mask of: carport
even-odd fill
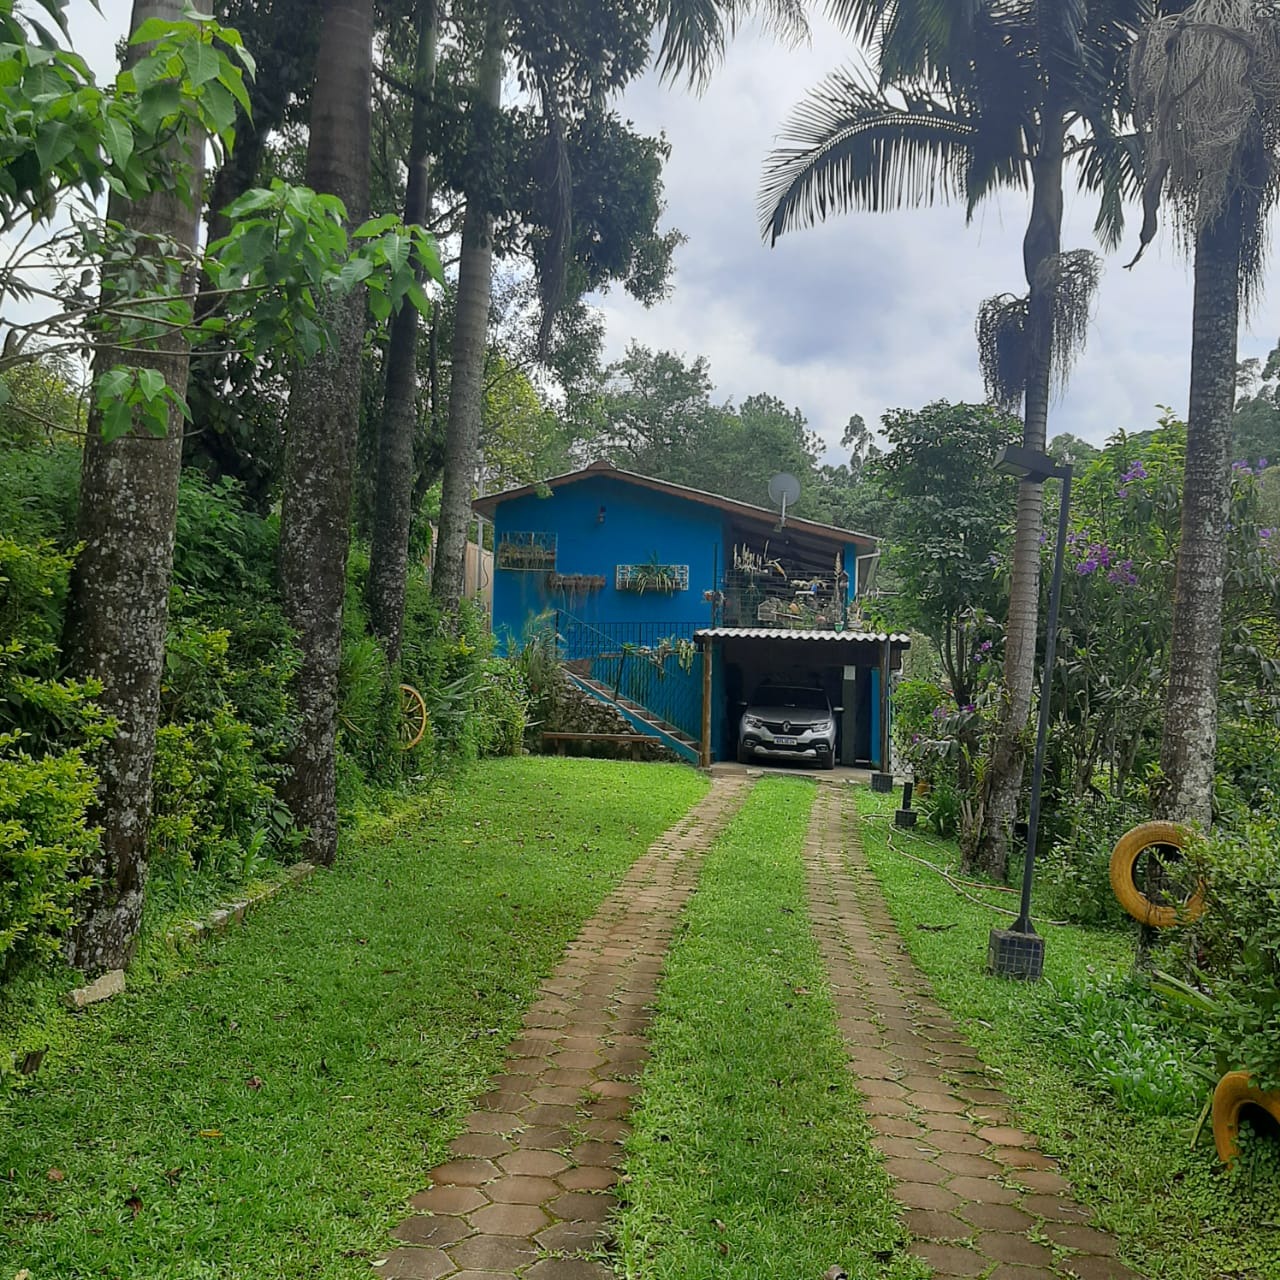
[[[756,687],[766,681],[822,688],[838,713],[837,762],[848,765],[865,765],[887,771],[889,758],[890,680],[885,676],[901,670],[903,654],[911,642],[905,634],[860,631],[746,627],[713,627],[695,631],[694,638],[702,653],[702,708],[701,765],[735,758],[739,717]]]

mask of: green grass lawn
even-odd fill
[[[629,1152],[619,1223],[619,1271],[638,1280],[725,1278],[818,1280],[837,1262],[855,1279],[924,1274],[918,1263],[899,1252],[902,1236],[849,1072],[818,950],[809,930],[801,853],[815,787],[806,781],[762,780],[710,855],[669,954],[651,1038],[654,1055],[644,1074]]]
[[[156,980],[77,1017],[26,1090],[0,1108],[0,1278],[29,1267],[33,1280],[188,1278],[363,1277],[409,1195],[420,1188],[511,1039],[534,992],[576,930],[646,846],[705,792],[706,780],[684,767],[526,757],[485,763],[382,823],[369,823],[346,839],[338,865],[266,907],[244,928],[199,948],[183,973]]]
[[[1016,1104],[1022,1125],[1039,1136],[1046,1152],[1058,1156],[1080,1199],[1095,1210],[1097,1224],[1119,1236],[1124,1258],[1144,1276],[1172,1280],[1279,1280],[1280,1264],[1280,1153],[1260,1151],[1253,1163],[1229,1175],[1222,1170],[1206,1131],[1194,1152],[1189,1145],[1197,1104],[1171,1115],[1160,1115],[1123,1103],[1091,1077],[1088,1061],[1101,1045],[1123,1042],[1126,1028],[1107,1024],[1105,1000],[1091,1004],[1091,1024],[1069,1028],[1079,990],[1131,972],[1135,951],[1134,934],[1040,925],[1046,939],[1045,983],[1030,985],[992,978],[983,973],[989,929],[1009,922],[959,896],[935,873],[898,855],[902,850],[955,869],[955,846],[892,828],[888,817],[899,801],[858,790],[864,847],[908,948]],[[1127,1095],[1144,1093],[1141,1057],[1114,1085]],[[1017,898],[987,893],[989,898],[1016,906]],[[1152,1044],[1153,1059],[1165,1046]]]

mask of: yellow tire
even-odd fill
[[[1123,835],[1114,848],[1110,861],[1110,879],[1114,894],[1123,908],[1142,924],[1154,927],[1166,927],[1193,921],[1201,915],[1204,909],[1205,885],[1199,881],[1190,897],[1179,907],[1152,903],[1139,888],[1134,877],[1135,864],[1143,852],[1154,847],[1171,847],[1180,851],[1185,849],[1188,837],[1187,829],[1179,824],[1161,821],[1154,821],[1138,825]]]
[[[1280,1091],[1263,1091],[1253,1085],[1248,1072],[1234,1071],[1223,1076],[1215,1088],[1212,1105],[1212,1126],[1215,1143],[1220,1160],[1229,1164],[1240,1155],[1238,1139],[1240,1113],[1244,1106],[1252,1104],[1261,1108],[1280,1124]]]
[[[424,699],[416,687],[402,683],[399,687],[401,713],[399,729],[399,744],[401,750],[410,750],[418,745],[425,735],[429,719]]]

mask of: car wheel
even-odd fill
[[[836,766],[836,760],[833,752],[828,752],[824,758],[823,767],[829,771],[834,770]]]
[[[739,763],[743,764],[747,764],[751,763],[753,757],[751,752],[744,744],[739,743],[737,750],[737,758]]]

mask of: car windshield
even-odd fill
[[[799,709],[829,711],[829,703],[825,695],[821,690],[805,688],[781,686],[761,686],[756,692],[753,702],[756,706],[793,707]]]

